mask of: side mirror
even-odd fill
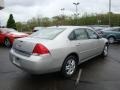
[[[98,34],[97,39],[101,39],[103,37],[99,35]]]

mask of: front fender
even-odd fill
[[[107,39],[106,38],[102,38],[102,39],[104,42],[105,45],[106,43],[109,47],[109,43]]]

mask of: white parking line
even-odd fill
[[[82,71],[82,69],[80,69],[78,75],[77,79],[76,80],[75,85],[78,85],[81,77]]]

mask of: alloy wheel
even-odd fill
[[[72,75],[74,73],[76,66],[75,60],[71,59],[69,60],[68,61],[65,67],[66,73],[68,75]]]
[[[108,54],[108,46],[105,46],[104,49],[103,53],[104,51],[104,56],[107,56]]]
[[[113,44],[115,41],[114,37],[110,37],[108,40],[110,44]]]

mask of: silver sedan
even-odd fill
[[[10,59],[12,63],[23,70],[33,74],[41,74],[59,71],[66,77],[71,77],[74,73],[75,72],[78,65],[83,62],[99,55],[106,56],[107,56],[108,52],[108,43],[107,39],[100,37],[96,32],[91,29],[93,28],[82,26],[61,26],[57,27],[49,27],[34,33],[28,37],[24,38],[16,39],[10,52]]]

